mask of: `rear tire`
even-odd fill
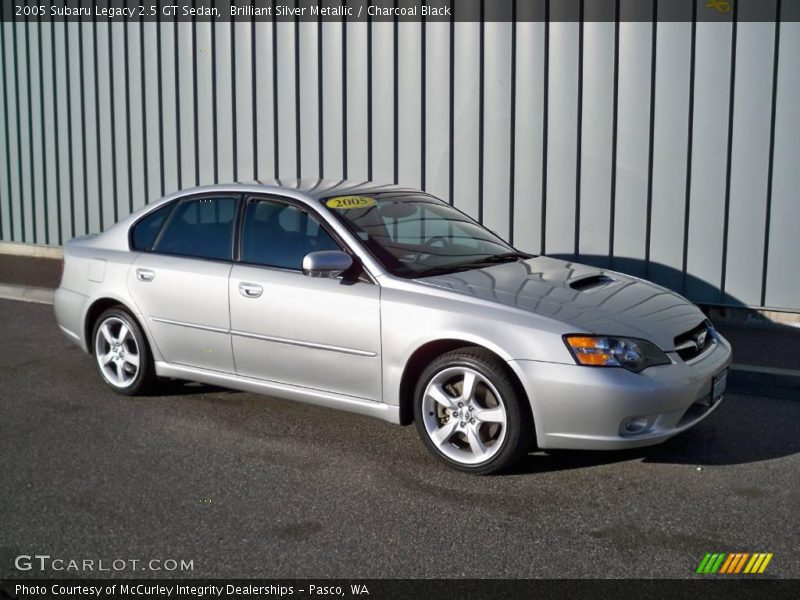
[[[480,475],[494,474],[507,469],[517,462],[531,447],[533,439],[533,421],[525,399],[505,364],[489,351],[479,347],[468,347],[449,352],[435,359],[421,374],[416,387],[414,399],[414,416],[418,433],[431,453],[454,469]]]
[[[93,329],[92,346],[96,366],[104,382],[116,393],[129,396],[141,395],[153,390],[157,381],[153,359],[144,333],[132,315],[122,307],[118,306],[107,310],[100,315]]]

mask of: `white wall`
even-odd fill
[[[75,235],[100,231],[132,210],[176,189],[220,181],[305,177],[367,179],[421,186],[482,220],[524,250],[564,255],[648,277],[703,302],[800,309],[800,235],[800,114],[796,100],[800,83],[800,23],[782,22],[777,46],[775,23],[738,22],[733,64],[731,23],[570,22],[468,23],[197,23],[68,24],[32,21],[0,24],[2,59],[0,138],[0,240],[58,244]]]

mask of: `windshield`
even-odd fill
[[[433,197],[421,194],[402,194],[388,192],[367,196],[348,196],[322,199],[323,203],[360,239],[375,258],[392,274],[408,278],[439,274],[483,266],[503,260],[530,256],[518,252],[497,236],[451,206]]]

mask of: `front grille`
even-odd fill
[[[703,354],[714,342],[714,337],[709,322],[705,321],[693,329],[678,336],[674,339],[676,352],[685,361],[691,360]]]

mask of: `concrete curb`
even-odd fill
[[[752,395],[767,395],[774,398],[800,400],[800,370],[781,369],[751,365],[741,365],[733,364],[728,379],[728,390],[734,393]]]
[[[4,299],[28,302],[53,305],[54,300],[54,290],[47,288],[0,283],[0,299]]]
[[[742,364],[733,364],[728,379],[728,391],[732,393],[751,395],[763,395],[784,399],[800,400],[800,370],[782,369]],[[54,301],[54,289],[0,283],[0,299],[4,299],[52,305]]]
[[[0,254],[12,255],[38,258],[59,259],[63,259],[63,248],[58,246],[45,245],[0,241]]]

